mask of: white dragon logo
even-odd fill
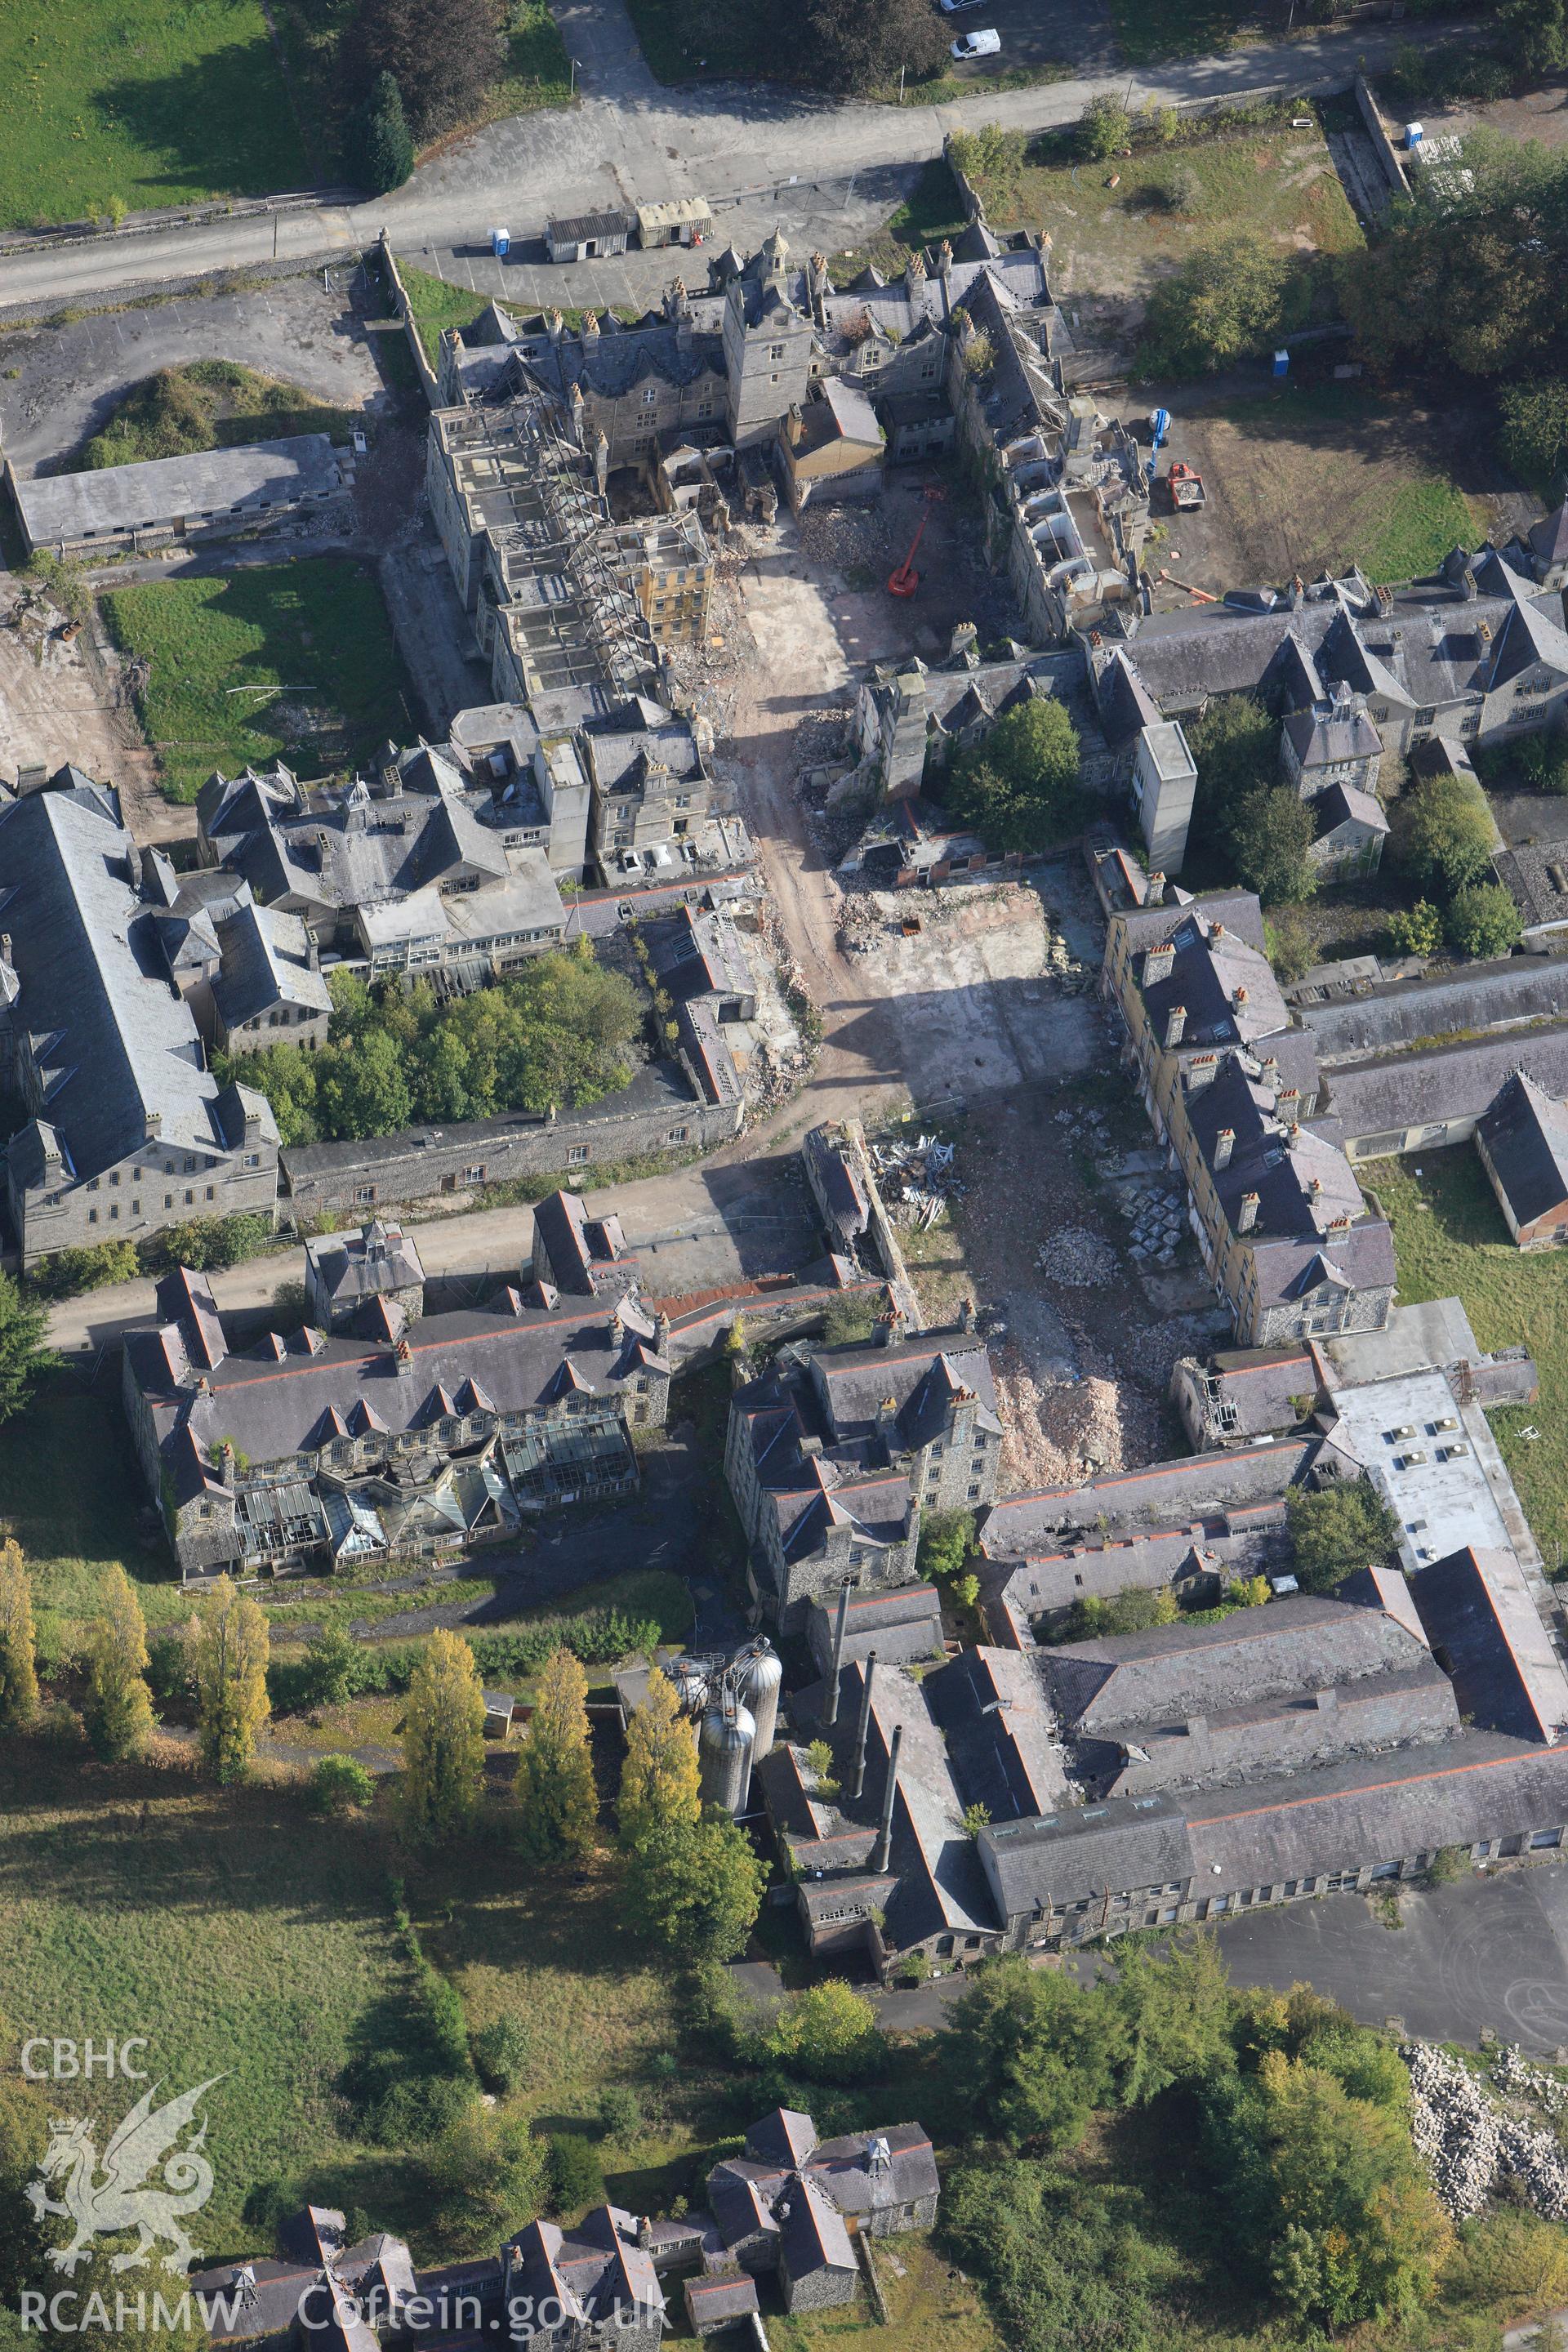
[[[156,2241],[168,2240],[173,2250],[162,2258],[163,2270],[178,2276],[203,2252],[188,2240],[180,2219],[205,2206],[215,2184],[212,2168],[204,2154],[205,2122],[184,2149],[175,2145],[205,2093],[224,2076],[213,2077],[153,2110],[154,2084],[114,2130],[103,2154],[101,2177],[89,2121],[72,2118],[52,2119],[49,2144],[26,2194],[36,2217],[62,2216],[75,2223],[75,2233],[68,2245],[48,2249],[49,2263],[70,2274],[89,2255],[93,2239],[132,2228],[138,2231],[138,2245],[112,2256],[110,2267],[117,2273],[147,2263]],[[63,2202],[50,2200],[45,2182],[64,2175]],[[143,2186],[161,2161],[163,2187]]]

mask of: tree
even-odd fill
[[[37,1719],[38,1705],[35,1633],[31,1584],[22,1551],[14,1539],[7,1538],[0,1548],[0,1730],[16,1731],[28,1728]]]
[[[1318,877],[1308,853],[1315,830],[1312,814],[1290,786],[1280,782],[1247,793],[1237,805],[1231,829],[1237,874],[1243,884],[1256,891],[1263,906],[1300,901],[1313,895]]]
[[[944,1580],[959,1576],[974,1545],[974,1523],[973,1512],[962,1509],[931,1511],[922,1515],[917,1551],[917,1572],[927,1579]]]
[[[1329,1591],[1355,1570],[1387,1559],[1396,1545],[1400,1529],[1396,1516],[1365,1477],[1334,1483],[1314,1492],[1293,1486],[1287,1497],[1287,1517],[1293,1550],[1293,1570],[1302,1589],[1312,1593]]]
[[[1396,803],[1393,824],[1393,846],[1397,865],[1417,889],[1450,897],[1484,877],[1492,856],[1493,833],[1489,812],[1479,783],[1469,777],[1444,776],[1419,781],[1405,790]]]
[[[864,95],[899,80],[901,68],[915,81],[939,71],[946,55],[946,36],[942,21],[924,0],[805,0],[799,37],[792,42],[795,53],[812,60],[812,78],[824,87],[847,94]]]
[[[519,2231],[542,2209],[547,2192],[547,2151],[524,2122],[481,2112],[464,2116],[437,2139],[425,2157],[425,2170],[434,2218],[445,2243],[457,2252],[505,2238]]]
[[[1506,464],[1522,478],[1539,487],[1548,498],[1557,489],[1568,455],[1568,382],[1550,378],[1524,383],[1507,383],[1499,390],[1500,448]]]
[[[768,1873],[744,1833],[727,1815],[711,1809],[694,1829],[664,1828],[651,1834],[629,1859],[626,1882],[627,1907],[645,1930],[669,1948],[700,1963],[726,1961],[743,1951],[759,1908]]]
[[[647,1697],[633,1712],[627,1728],[627,1748],[621,1777],[618,1808],[620,1835],[623,1845],[632,1849],[664,1824],[693,1828],[701,1815],[696,1743],[690,1720],[681,1713],[674,1686],[656,1666],[650,1673]]]
[[[26,1407],[43,1374],[56,1366],[59,1359],[45,1343],[48,1319],[47,1307],[25,1294],[12,1276],[0,1273],[0,1423],[8,1420]]]
[[[1079,121],[1076,141],[1082,157],[1089,161],[1102,161],[1131,146],[1132,124],[1129,110],[1109,93],[1100,93],[1091,100]]]
[[[501,59],[498,10],[493,0],[363,0],[347,54],[348,72],[368,92],[384,73],[395,79],[414,137],[423,142],[477,114],[500,71]]]
[[[307,1702],[312,1706],[340,1706],[351,1696],[361,1662],[361,1649],[352,1634],[341,1625],[328,1625],[308,1646],[303,1663]]]
[[[1126,2039],[1121,2092],[1127,2105],[1142,2105],[1176,2084],[1208,2084],[1231,2072],[1236,2060],[1230,2039],[1235,2005],[1226,1968],[1212,1936],[1187,1934],[1177,1938],[1163,1956],[1135,1947],[1122,1957],[1113,1997]]]
[[[408,1124],[412,1112],[412,1100],[395,1041],[384,1032],[371,1029],[354,1042],[353,1051],[334,1056],[321,1091],[323,1114],[335,1132],[363,1139],[390,1133]]]
[[[405,1769],[404,1803],[409,1826],[416,1835],[432,1839],[459,1834],[470,1825],[482,1792],[484,1763],[484,1705],[474,1652],[467,1642],[445,1628],[431,1633],[410,1678],[403,1737]]]
[[[974,749],[954,759],[947,797],[953,811],[973,822],[993,849],[1033,851],[1047,847],[1081,826],[1079,738],[1064,705],[1051,697],[1035,697],[1004,714]]]
[[[1227,1597],[1239,1607],[1247,1608],[1267,1604],[1270,1597],[1270,1587],[1267,1575],[1259,1574],[1250,1578],[1238,1579],[1229,1586]]]
[[[1242,804],[1273,784],[1278,767],[1279,729],[1263,706],[1247,695],[1215,698],[1184,729],[1196,772],[1191,836],[1217,839],[1229,847]]]
[[[1435,955],[1442,945],[1443,925],[1439,910],[1427,899],[1419,899],[1411,908],[1396,910],[1390,918],[1389,929],[1392,944],[1402,954],[1425,957]]]
[[[269,1716],[267,1679],[270,1639],[266,1616],[255,1600],[239,1592],[225,1574],[216,1580],[207,1605],[198,1617],[192,1650],[200,1750],[205,1766],[225,1786],[244,1778],[253,1759],[257,1737]]]
[[[472,2037],[472,2054],[476,2067],[488,2090],[506,2096],[521,2084],[532,2053],[532,2039],[521,2020],[507,2014],[491,2021]]]
[[[362,130],[362,169],[364,184],[374,194],[386,194],[406,183],[415,166],[415,149],[397,82],[393,74],[384,70],[374,78],[365,109]]]
[[[107,1570],[102,1590],[103,1606],[89,1626],[86,1644],[88,1690],[83,1713],[88,1737],[97,1754],[104,1760],[118,1761],[143,1752],[151,1739],[155,1724],[147,1676],[149,1661],[144,1618],[140,1600],[122,1566],[116,1561]]]
[[[869,2000],[842,1979],[831,1977],[784,2000],[773,2015],[764,2038],[768,2056],[793,2072],[797,2071],[812,2080],[831,2084],[860,2083],[881,2073],[887,2060],[887,2044]]]
[[[1464,954],[1479,958],[1506,956],[1522,937],[1522,925],[1518,908],[1509,890],[1499,883],[1473,885],[1457,892],[1444,917],[1444,928],[1450,944]]]
[[[1034,1969],[1021,1954],[984,1964],[952,2012],[946,2054],[952,2082],[980,2131],[996,2135],[1013,2147],[1067,2148],[1078,2145],[1095,2108],[1110,2104],[1122,2050],[1122,2021],[1101,1987],[1085,1988],[1065,1974]]]
[[[310,1787],[310,1810],[324,1816],[341,1818],[367,1809],[374,1801],[375,1784],[369,1771],[352,1756],[332,1754],[321,1758],[312,1769]]]
[[[1236,360],[1269,348],[1286,328],[1289,298],[1300,267],[1278,248],[1251,235],[1237,232],[1199,250],[1152,290],[1146,309],[1142,363],[1148,373],[1213,373]]]
[[[1568,65],[1568,0],[1502,0],[1497,14],[1509,52],[1528,75],[1538,79],[1562,72]]]
[[[1169,2319],[1152,2303],[1149,2282],[1162,2273],[1161,2256],[1127,2221],[1128,2202],[1097,2182],[1056,2173],[1043,2163],[1016,2160],[963,2166],[943,2188],[944,2231],[963,2267],[984,2280],[1003,2342],[1020,2352],[1159,2352],[1173,2340]]]
[[[597,1821],[597,1804],[586,1708],[586,1678],[579,1660],[562,1646],[552,1654],[538,1684],[531,1719],[516,1777],[516,1796],[522,1813],[522,1841],[526,1851],[539,1862],[579,1861],[593,1850]]]

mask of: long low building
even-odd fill
[[[218,450],[39,478],[21,478],[8,461],[5,478],[30,554],[45,549],[64,555],[88,554],[171,539],[204,537],[253,528],[328,500],[351,487],[353,463],[321,432]]]
[[[1328,1110],[1341,1129],[1344,1152],[1352,1163],[1467,1141],[1507,1078],[1521,1067],[1552,1097],[1568,1096],[1568,1021],[1489,1032],[1477,1037],[1381,1055],[1324,1069]]]

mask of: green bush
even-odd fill
[[[1480,879],[1491,863],[1493,835],[1490,815],[1479,782],[1467,776],[1444,775],[1410,785],[1396,803],[1393,828],[1393,846],[1396,863],[1417,889],[1450,897]]]
[[[327,1816],[342,1816],[367,1807],[374,1801],[374,1783],[372,1775],[356,1759],[343,1754],[323,1756],[314,1767],[310,1781],[310,1801],[312,1811]]]
[[[471,2111],[475,2102],[472,2084],[448,2074],[407,2074],[394,2082],[389,2089],[367,2110],[364,2119],[364,2136],[375,2144],[395,2147],[437,2140],[462,2121]]]
[[[1568,794],[1568,736],[1560,730],[1530,734],[1518,739],[1509,747],[1509,756],[1531,789]]]
[[[69,1248],[48,1255],[32,1269],[27,1278],[32,1288],[49,1299],[63,1299],[136,1278],[142,1268],[135,1244],[126,1242],[110,1242],[90,1247]]]
[[[551,2136],[548,2144],[549,2202],[558,2215],[573,2213],[603,2201],[605,2190],[603,2170],[595,2149],[586,2138],[576,2134],[560,2133]]]
[[[641,2137],[644,2126],[642,2107],[635,2091],[627,2084],[611,2084],[601,2095],[598,2110],[599,2129],[605,2137],[624,2147]]]
[[[1396,910],[1390,918],[1389,931],[1392,944],[1397,952],[1406,955],[1430,957],[1437,952],[1442,943],[1443,932],[1442,918],[1437,908],[1426,899],[1420,899],[1412,908]]]
[[[1191,213],[1196,209],[1203,194],[1203,184],[1200,175],[1190,163],[1179,162],[1171,165],[1157,178],[1149,183],[1146,191],[1148,201],[1159,209],[1170,213]]]
[[[515,2017],[504,2016],[491,2021],[472,2038],[472,2055],[484,2087],[501,2096],[515,2091],[523,2079],[531,2053],[531,2038],[526,2027]]]
[[[1479,958],[1507,955],[1522,937],[1522,923],[1512,896],[1502,885],[1494,883],[1475,885],[1457,892],[1445,915],[1445,930],[1450,943],[1462,953]]]
[[[1292,1545],[1294,1571],[1304,1591],[1327,1591],[1358,1569],[1384,1562],[1392,1556],[1399,1536],[1399,1520],[1365,1476],[1332,1483],[1313,1493],[1295,1486],[1287,1496],[1287,1517]]]
[[[1091,100],[1080,119],[1077,135],[1079,152],[1088,161],[1105,160],[1131,145],[1132,120],[1127,109],[1108,93],[1101,93]]]

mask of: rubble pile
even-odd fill
[[[1568,2082],[1544,2068],[1531,2065],[1516,2045],[1503,2044],[1492,2071],[1492,2082],[1500,2091],[1534,2100],[1549,2116],[1568,2111]]]
[[[1102,1471],[1117,1471],[1126,1466],[1127,1439],[1121,1392],[1115,1381],[1090,1374],[1076,1381],[1040,1385],[1026,1370],[1016,1350],[1007,1346],[993,1351],[1002,1427],[1002,1491],[1016,1492],[1055,1486],[1072,1486]]]
[[[1098,983],[1098,971],[1084,963],[1072,953],[1061,931],[1047,920],[1046,928],[1045,971],[1067,993],[1080,993]]]
[[[891,568],[894,553],[886,521],[879,509],[862,509],[847,506],[823,506],[810,502],[800,518],[800,544],[804,556],[812,565],[843,573],[868,569],[881,576]]]
[[[951,1195],[962,1195],[966,1188],[953,1175],[954,1147],[927,1134],[912,1141],[885,1140],[869,1145],[869,1155],[889,1214],[895,1224],[928,1231],[942,1216]]]
[[[1100,1236],[1084,1228],[1065,1227],[1053,1234],[1037,1254],[1037,1265],[1048,1279],[1073,1287],[1097,1286],[1110,1281],[1117,1272],[1118,1262],[1114,1251]]]
[[[1481,2211],[1501,2179],[1507,2176],[1535,2211],[1550,2220],[1568,2220],[1568,2159],[1555,2135],[1495,2105],[1473,2074],[1433,2046],[1417,2043],[1401,2048],[1411,2075],[1413,2141],[1446,2210],[1456,2220]]]
[[[1181,1186],[1163,1182],[1132,1195],[1131,1254],[1138,1265],[1171,1265],[1186,1231],[1186,1206]]]
[[[869,897],[861,894],[845,895],[840,904],[837,943],[842,952],[859,954],[869,952],[883,937],[886,927],[879,909]]]

